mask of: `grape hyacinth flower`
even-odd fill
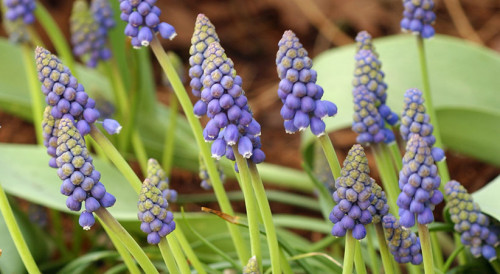
[[[162,193],[164,198],[169,202],[176,202],[178,196],[177,191],[169,188],[169,184],[168,179],[165,172],[161,167],[157,160],[152,158],[148,160],[147,171],[147,177],[154,186],[159,189]]]
[[[100,26],[100,24],[93,16],[86,2],[82,0],[79,0],[74,3],[72,14],[70,19],[71,39],[73,47],[73,53],[78,57],[87,59],[86,64],[89,67],[96,67],[99,60],[107,60],[111,58],[111,52],[107,45],[107,29]]]
[[[417,89],[410,89],[406,91],[404,101],[404,108],[401,117],[401,121],[400,132],[403,140],[407,141],[414,135],[418,135],[422,137],[432,149],[431,152],[433,157],[436,162],[443,160],[445,157],[444,151],[440,148],[432,146],[436,143],[436,139],[433,135],[433,126],[430,122],[430,117],[426,112],[423,95],[421,91]]]
[[[34,0],[3,0],[4,12],[4,18],[8,19],[3,21],[5,25],[11,41],[15,43],[27,42],[30,38],[27,28],[27,26],[33,24],[35,20],[34,12],[36,5]]]
[[[196,20],[194,31],[191,41],[191,46],[189,52],[191,56],[189,60],[190,65],[189,74],[191,80],[190,85],[192,90],[192,94],[198,99],[194,106],[194,112],[195,116],[200,117],[206,114],[207,108],[207,103],[200,99],[201,93],[203,86],[201,79],[203,72],[202,66],[204,59],[205,61],[204,53],[208,47],[212,42],[220,42],[214,27],[208,18],[203,14],[199,14]]]
[[[112,135],[117,134],[119,134],[122,128],[122,127],[116,120],[112,119],[104,119],[102,123],[104,128],[108,134]]]
[[[371,212],[372,216],[372,223],[380,223],[383,217],[387,215],[389,211],[389,206],[387,203],[387,198],[385,193],[379,185],[374,182],[372,185],[372,189],[371,206],[367,209]]]
[[[247,265],[243,267],[243,274],[260,274],[258,262],[256,256],[252,256],[248,261]]]
[[[386,89],[387,91],[387,85],[384,81],[384,74],[381,69],[381,63],[375,53],[372,50],[360,49],[355,56],[355,66],[353,84],[354,89],[363,86],[375,95],[375,105],[378,111],[383,118],[389,125],[394,126],[399,121],[398,115],[391,110],[386,104],[387,96]]]
[[[138,217],[141,222],[140,228],[144,233],[148,234],[147,239],[148,243],[154,245],[159,244],[161,239],[170,233],[175,229],[176,225],[174,221],[172,212],[168,211],[168,203],[161,190],[152,183],[150,179],[145,179],[139,196],[138,207],[139,210]]]
[[[333,198],[337,204],[330,213],[330,220],[334,225],[332,231],[332,236],[342,237],[346,234],[347,230],[352,230],[353,237],[358,240],[363,239],[366,235],[365,225],[372,223],[372,214],[369,209],[372,201],[372,188],[374,181],[369,174],[368,161],[361,145],[356,144],[350,150],[344,162],[340,177],[336,181],[336,191],[333,195]]]
[[[57,168],[56,159],[57,139],[57,135],[59,123],[60,119],[55,119],[51,114],[51,107],[47,106],[44,111],[42,125],[43,133],[44,145],[47,149],[47,153],[52,157],[49,161],[49,166],[53,168]]]
[[[173,26],[165,22],[160,21],[161,10],[155,5],[156,0],[120,0],[121,20],[128,22],[124,32],[126,36],[131,37],[131,43],[134,48],[139,48],[142,46],[148,47],[157,32],[162,38],[172,40],[177,35]]]
[[[95,108],[95,101],[87,95],[82,84],[79,84],[76,78],[72,75],[70,70],[62,64],[58,58],[47,50],[41,47],[37,47],[35,51],[36,55],[36,65],[39,79],[42,84],[41,88],[46,98],[46,103],[52,107],[50,114],[56,119],[61,119],[66,114],[71,115],[75,121],[79,133],[83,136],[89,133],[91,129],[91,125],[99,118],[100,114]]]
[[[357,35],[355,39],[356,43],[356,52],[358,52],[362,50],[368,50],[372,52],[377,58],[379,57],[372,42],[372,36],[366,31],[360,31]],[[382,76],[384,76],[383,72],[381,70]]]
[[[383,227],[385,228],[385,233],[386,239],[388,243],[390,251],[393,255],[396,262],[401,263],[411,263],[415,265],[418,265],[422,263],[423,259],[421,252],[421,247],[419,238],[411,230],[401,226],[399,222],[393,215],[389,214],[384,216],[382,220]]]
[[[489,227],[489,219],[486,215],[482,213],[477,203],[474,202],[471,196],[463,186],[458,182],[452,180],[445,185],[445,193],[448,199],[447,208],[448,206],[455,231],[461,234],[461,240],[463,244],[469,247],[471,252],[474,257],[478,257],[482,256],[490,261],[494,260],[497,258],[495,249],[500,243],[497,235]]]
[[[278,94],[283,104],[281,111],[281,115],[284,120],[284,125],[286,132],[292,134],[298,131],[304,130],[310,126],[312,133],[319,137],[325,134],[325,124],[322,119],[326,117],[334,116],[337,112],[337,106],[332,102],[325,100],[321,100],[324,92],[321,86],[316,84],[317,76],[317,72],[312,68],[312,61],[308,56],[307,52],[293,32],[289,30],[284,32],[282,39],[278,43],[279,48],[276,58],[277,72],[280,79]]]
[[[371,143],[379,143],[384,142],[389,143],[394,141],[395,139],[393,132],[385,127],[385,124],[375,105],[375,97],[373,93],[368,90],[365,86],[359,86],[353,90],[354,104],[354,108],[352,130],[359,134],[356,139],[357,142],[364,145],[368,145]]]
[[[92,0],[90,8],[93,15],[94,20],[98,23],[99,28],[99,32],[103,32],[107,35],[108,31],[114,27],[115,27],[116,23],[113,16],[113,11],[110,5],[108,0]]]
[[[403,18],[400,23],[402,31],[409,32],[419,35],[423,38],[429,38],[434,37],[435,31],[432,25],[437,17],[433,11],[434,5],[433,0],[403,0],[404,11],[403,12]]]
[[[73,211],[80,211],[82,206],[82,202],[85,202],[85,210],[81,213],[79,222],[83,229],[88,230],[95,222],[92,212],[98,210],[101,206],[105,208],[113,206],[116,200],[114,196],[107,192],[104,186],[100,181],[101,174],[93,167],[93,160],[88,151],[83,137],[75,126],[72,117],[67,114],[59,121],[56,156],[56,162],[58,169],[57,173],[59,177],[63,182],[61,186],[61,193],[68,197],[66,201],[67,208]]]
[[[441,181],[436,169],[429,145],[419,135],[413,135],[407,144],[405,154],[403,158],[403,167],[399,175],[399,187],[402,192],[398,195],[397,204],[399,206],[400,224],[406,227],[413,227],[415,224],[415,216],[417,216],[417,220],[419,224],[428,224],[434,221],[433,211],[435,206],[443,200],[443,195],[438,189]]]
[[[205,52],[205,60],[202,65],[204,71],[202,76],[203,90],[201,94],[201,100],[207,103],[207,117],[211,119],[206,125],[203,133],[206,141],[213,141],[211,148],[212,157],[218,159],[224,156],[231,160],[235,160],[232,148],[235,144],[239,154],[257,164],[264,161],[265,155],[261,148],[260,138],[261,130],[260,124],[253,117],[253,115],[247,103],[247,99],[244,92],[241,87],[242,82],[241,77],[237,76],[232,60],[226,56],[224,50],[218,42],[212,42]]]
[[[204,189],[207,190],[211,190],[212,188],[212,183],[210,178],[204,161],[201,153],[200,152],[199,159],[199,177],[201,180],[200,186]],[[221,167],[219,160],[215,160],[215,163],[219,176],[221,182],[224,183],[226,177]]]

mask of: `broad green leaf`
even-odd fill
[[[500,210],[498,200],[498,193],[500,193],[500,176],[495,178],[495,179],[479,190],[472,194],[474,200],[480,207],[482,212],[487,214],[500,221]]]
[[[500,85],[500,77],[496,77],[494,73],[500,71],[500,55],[494,51],[454,38],[438,35],[425,43],[429,70],[433,104],[436,108],[444,144],[451,149],[500,166],[500,158],[497,157],[500,147],[495,145],[500,127],[500,123],[496,122],[500,119],[500,97],[497,90]],[[328,132],[351,126],[353,107],[351,91],[354,66],[355,45],[350,45],[326,51],[314,59],[314,67],[318,72],[318,82],[325,90],[324,98],[335,102],[339,109],[336,117],[326,119]],[[422,88],[420,69],[415,38],[409,35],[398,35],[374,40],[374,44],[379,54],[388,87],[388,105],[397,113],[401,113],[405,91],[410,88]],[[305,135],[305,145],[309,144],[313,137],[309,131]]]

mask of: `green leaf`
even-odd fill
[[[500,84],[500,77],[493,77],[493,72],[500,71],[500,55],[493,51],[462,40],[441,35],[425,42],[431,85],[433,103],[436,108],[444,144],[451,149],[500,166],[499,147],[495,144],[500,128],[500,114],[498,88]],[[353,110],[351,81],[353,77],[355,46],[350,45],[333,49],[323,53],[314,59],[314,67],[318,72],[318,82],[325,90],[324,98],[337,104],[339,110],[337,116],[326,120],[327,130],[331,131],[351,126]],[[422,88],[420,69],[415,38],[409,35],[398,35],[374,40],[374,44],[382,62],[388,86],[388,105],[397,113],[401,113],[405,91],[410,88]],[[304,137],[304,144],[309,145],[314,138],[308,130]]]
[[[481,209],[481,211],[489,215],[499,221],[500,221],[500,210],[498,200],[498,193],[500,193],[500,176],[495,178],[495,179],[479,190],[472,194],[474,201],[478,204]]]
[[[68,264],[62,269],[57,274],[68,274],[85,273],[85,270],[92,265],[97,261],[107,259],[115,259],[115,260],[119,258],[119,254],[115,251],[99,251],[95,252],[91,252],[79,257]]]

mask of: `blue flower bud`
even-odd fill
[[[403,0],[403,4],[404,8],[403,17],[400,24],[402,30],[406,32],[411,32],[424,38],[430,38],[434,36],[435,32],[432,26],[435,20],[435,13],[433,12],[434,4],[433,0],[425,0],[417,1],[407,0]]]
[[[421,253],[421,248],[419,238],[410,230],[400,225],[400,221],[390,214],[388,214],[382,218],[382,223],[385,231],[385,235],[390,251],[397,263],[411,263],[415,265],[421,264],[423,260]]]
[[[81,227],[85,230],[90,230],[90,229],[95,223],[95,219],[92,213],[86,212],[88,211],[83,211],[80,216],[79,219],[79,223]]]
[[[107,133],[111,135],[115,134],[119,134],[122,128],[122,127],[116,120],[112,119],[104,119],[103,124],[103,126]]]
[[[277,53],[276,60],[278,75],[281,80],[278,89],[278,94],[284,104],[281,114],[285,121],[284,125],[286,133],[294,133],[305,129],[310,126],[313,133],[318,136],[324,135],[324,123],[322,118],[334,116],[337,111],[335,104],[325,101],[320,100],[323,94],[322,88],[316,84],[316,72],[312,68],[312,61],[308,56],[307,52],[292,31],[285,31],[282,38],[278,43],[279,49]]]

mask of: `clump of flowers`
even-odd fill
[[[47,106],[44,111],[42,125],[43,133],[44,145],[47,149],[47,153],[52,157],[49,161],[49,167],[57,168],[56,160],[57,138],[57,133],[60,119],[56,120],[51,114],[51,107]]]
[[[407,227],[411,227],[415,225],[415,216],[417,216],[418,223],[423,224],[428,224],[434,221],[433,211],[435,206],[443,200],[443,195],[438,189],[441,181],[428,144],[419,135],[413,135],[407,143],[405,154],[403,158],[403,167],[399,175],[399,186],[402,191],[398,197],[397,204],[400,207],[399,212],[401,225]]]
[[[335,224],[332,230],[332,235],[339,237],[344,236],[348,230],[352,230],[353,237],[358,240],[363,239],[366,235],[365,225],[372,222],[372,214],[369,208],[372,204],[372,188],[374,181],[369,175],[368,161],[361,145],[354,145],[350,150],[344,162],[344,165],[341,171],[341,176],[336,181],[336,192],[332,195],[337,204],[330,214],[330,221]]]
[[[411,230],[401,226],[399,222],[393,215],[389,214],[384,216],[382,220],[383,227],[385,228],[385,234],[389,247],[390,251],[393,255],[396,262],[401,263],[411,263],[415,265],[418,265],[422,263],[423,259],[421,252],[421,247],[419,238]]]
[[[54,119],[61,119],[63,115],[68,114],[72,116],[76,123],[79,133],[84,136],[90,132],[90,126],[100,117],[99,113],[95,108],[95,101],[87,95],[82,84],[79,84],[77,80],[68,68],[64,66],[58,58],[47,50],[41,47],[37,47],[35,51],[36,55],[36,65],[39,79],[42,84],[41,88],[46,97],[46,103],[52,107],[50,113]]]
[[[93,160],[88,151],[83,137],[75,126],[71,116],[65,115],[59,122],[57,133],[56,163],[58,168],[57,174],[63,182],[61,186],[61,193],[67,196],[66,204],[69,209],[73,211],[80,211],[83,202],[85,202],[85,211],[81,214],[79,222],[83,229],[88,230],[95,222],[92,212],[98,210],[101,206],[105,208],[113,206],[116,200],[114,196],[107,192],[104,186],[100,181],[101,174],[93,167]]]
[[[432,148],[431,152],[435,161],[439,161],[443,160],[445,155],[443,150],[437,147],[433,147],[436,141],[436,139],[433,134],[433,126],[430,122],[430,117],[426,112],[423,95],[421,91],[417,89],[410,89],[406,91],[404,101],[404,108],[401,117],[401,121],[400,132],[403,140],[407,141],[414,135],[418,135],[427,142],[428,145]]]
[[[385,124],[375,105],[375,97],[373,93],[368,90],[363,86],[359,86],[353,90],[354,102],[354,108],[352,130],[359,134],[356,139],[357,142],[361,144],[365,144],[385,142],[391,142],[395,139],[392,131],[385,128]]]
[[[148,234],[147,239],[148,243],[154,245],[159,244],[161,239],[170,233],[175,229],[176,225],[174,221],[172,212],[168,211],[168,203],[161,190],[152,183],[150,179],[146,179],[143,184],[139,197],[138,208],[139,210],[138,217],[141,222],[140,228],[144,233]]]
[[[4,24],[6,25],[6,29],[9,34],[11,41],[15,43],[25,42],[29,41],[30,37],[26,26],[33,24],[35,20],[34,12],[36,5],[34,0],[3,0],[4,11],[4,15],[7,20],[4,20]]]
[[[366,31],[360,31],[357,35],[355,39],[356,43],[356,52],[358,52],[362,50],[370,50],[378,59],[378,55],[372,42],[372,36]],[[383,72],[381,70],[381,72],[383,76]]]
[[[204,71],[202,77],[203,89],[201,93],[201,100],[207,103],[207,116],[211,119],[206,125],[203,133],[206,141],[214,141],[211,147],[212,157],[219,159],[224,156],[231,160],[235,160],[231,146],[236,145],[239,154],[257,164],[265,160],[265,155],[261,148],[260,138],[261,130],[260,124],[253,117],[253,115],[247,103],[247,99],[241,87],[241,78],[237,76],[232,60],[227,57],[221,45],[217,42],[213,42],[209,46],[204,55],[205,59],[202,66]]]
[[[175,202],[177,199],[177,191],[169,188],[169,184],[168,179],[165,172],[161,167],[157,160],[151,158],[148,160],[147,171],[147,177],[153,185],[159,189],[163,193],[163,197],[167,199],[168,202]]]
[[[387,198],[385,193],[379,185],[374,182],[373,181],[372,188],[371,206],[367,208],[371,212],[372,216],[372,223],[380,223],[383,217],[387,215],[389,211],[389,206],[387,203]]]
[[[289,30],[284,33],[282,38],[278,44],[279,48],[276,58],[276,62],[278,75],[281,80],[279,84],[278,95],[284,105],[281,110],[281,115],[284,120],[284,125],[286,132],[292,134],[298,131],[302,131],[310,126],[312,133],[319,137],[325,134],[325,124],[322,119],[326,117],[334,116],[337,112],[337,106],[333,103],[326,100],[321,100],[324,92],[321,86],[316,84],[317,76],[317,72],[312,69],[312,61],[308,56],[307,52],[292,31]]]
[[[256,260],[256,256],[252,256],[248,261],[247,265],[243,267],[243,274],[258,274],[260,273],[257,259]]]
[[[434,37],[435,31],[432,25],[437,17],[433,11],[434,5],[433,0],[403,0],[404,11],[403,12],[403,18],[400,23],[402,31],[410,32],[419,35],[423,38],[429,38]]]
[[[212,183],[207,170],[205,163],[201,154],[199,156],[199,177],[201,181],[200,185],[203,189],[208,190],[212,189]],[[216,167],[219,174],[219,177],[222,183],[224,183],[226,177],[221,167],[219,160],[215,160]]]
[[[155,34],[158,33],[165,39],[172,39],[177,35],[173,26],[165,22],[160,21],[161,10],[155,5],[156,0],[120,0],[120,7],[121,13],[120,18],[127,23],[125,30],[125,35],[131,37],[131,43],[133,47],[138,48],[142,46],[148,47],[153,39]]]
[[[71,41],[73,45],[73,53],[80,58],[87,58],[86,66],[90,67],[95,67],[99,60],[108,60],[111,56],[111,52],[107,45],[107,31],[106,27],[101,27],[99,22],[94,18],[86,2],[82,0],[74,2],[72,14],[70,19],[71,37]]]
[[[199,14],[196,20],[194,31],[191,41],[191,46],[189,52],[191,56],[189,60],[190,66],[189,75],[192,79],[190,83],[193,95],[199,99],[194,106],[194,114],[198,117],[205,115],[207,110],[207,102],[200,99],[201,91],[203,88],[203,83],[200,81],[203,74],[202,64],[205,59],[204,54],[209,45],[213,42],[220,42],[214,27],[208,18],[203,14]]]
[[[478,205],[473,200],[471,196],[463,186],[459,182],[452,180],[445,185],[445,193],[448,199],[447,207],[448,207],[452,222],[455,224],[454,227],[455,231],[461,234],[461,240],[463,244],[469,247],[473,256],[478,257],[482,256],[490,261],[494,260],[497,258],[495,249],[500,243],[497,236],[489,227],[490,223],[488,217],[482,213]]]
[[[90,8],[94,19],[99,25],[99,32],[103,32],[107,34],[109,30],[115,27],[116,23],[113,16],[113,11],[108,1],[109,0],[92,0]]]

